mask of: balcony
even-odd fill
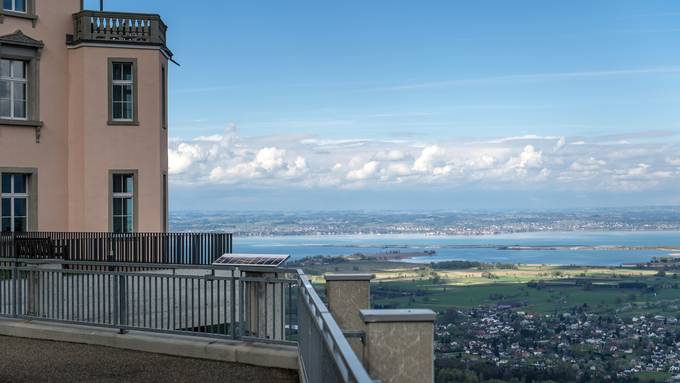
[[[166,41],[167,27],[159,15],[155,14],[128,13],[122,12],[92,11],[86,10],[73,15],[74,23],[74,34],[70,44],[76,44],[85,42],[135,44],[151,45],[160,46],[167,50]]]

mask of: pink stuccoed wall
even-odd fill
[[[38,19],[35,29],[30,21],[6,16],[0,26],[0,35],[10,34],[19,29],[29,37],[40,40],[45,44],[40,61],[40,118],[44,123],[40,143],[36,143],[34,129],[0,126],[0,167],[29,167],[38,169],[38,225],[32,228],[42,231],[110,231],[109,203],[109,170],[138,170],[137,194],[138,212],[136,231],[157,232],[164,231],[162,175],[167,172],[167,130],[162,128],[161,105],[161,65],[168,69],[168,61],[158,48],[148,47],[141,49],[111,45],[66,47],[66,34],[73,34],[73,14],[80,10],[80,0],[36,0]],[[138,65],[138,108],[139,126],[108,126],[108,57],[117,58],[136,58]]]

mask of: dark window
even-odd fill
[[[1,219],[0,223],[2,232],[26,232],[28,223],[27,221],[28,213],[28,195],[27,190],[28,176],[24,174],[3,173],[1,178],[0,209]]]
[[[3,0],[3,10],[26,13],[27,9],[26,8],[26,0]]]
[[[129,233],[134,231],[134,174],[113,174],[112,203],[112,228],[114,233]]]
[[[134,117],[134,78],[133,63],[129,62],[112,62],[112,71],[112,119],[122,121],[133,121]]]
[[[27,115],[27,86],[26,65],[26,61],[14,60],[0,59],[0,117],[10,119],[26,119]]]

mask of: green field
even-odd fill
[[[405,308],[429,308],[439,312],[453,308],[470,308],[482,305],[507,305],[519,310],[534,313],[551,313],[568,311],[575,307],[586,305],[589,312],[610,313],[616,312],[624,316],[643,315],[680,315],[680,278],[672,273],[661,275],[656,270],[649,270],[608,267],[567,267],[528,265],[506,268],[448,270],[434,269],[428,266],[390,262],[356,261],[337,265],[319,266],[311,270],[316,283],[323,283],[322,273],[343,272],[368,272],[376,275],[372,288],[373,303],[374,307]],[[631,288],[619,287],[619,283],[643,283],[649,288]]]

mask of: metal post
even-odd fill
[[[104,8],[104,0],[100,0],[100,11],[103,12]]]
[[[237,277],[238,267],[232,271],[231,292],[230,300],[231,312],[231,320],[232,338],[237,340],[237,335],[236,312],[236,285],[238,282],[238,275]],[[242,294],[242,290],[240,287],[239,292],[240,290]]]
[[[13,290],[11,296],[11,306],[12,316],[16,318],[18,315],[18,301],[19,303],[18,294],[18,260],[16,244],[15,234],[16,233],[12,232],[10,238],[10,249],[14,259],[12,270],[12,280]]]
[[[118,278],[114,278],[115,283],[118,294],[115,303],[114,309],[119,327],[119,333],[122,334],[128,333],[124,327],[127,326],[127,301],[126,297],[127,291],[127,281],[125,275],[119,275]]]
[[[19,296],[18,293],[18,277],[19,279],[18,270],[18,259],[15,258],[13,263],[12,274],[13,293],[12,296],[12,316],[16,318],[18,315]],[[12,246],[14,246],[14,242],[12,242]]]

